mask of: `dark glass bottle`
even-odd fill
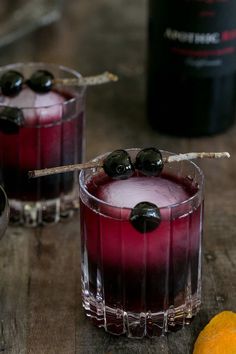
[[[147,97],[148,115],[152,127],[162,132],[175,135],[192,136],[212,135],[223,131],[232,125],[235,119],[236,107],[236,1],[227,0],[226,2],[197,0],[149,0],[148,69],[148,93]]]

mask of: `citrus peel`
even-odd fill
[[[212,318],[211,320],[204,328],[200,333],[195,343],[194,348],[193,354],[236,354],[236,313],[229,311],[223,311]]]

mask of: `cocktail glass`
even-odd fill
[[[67,86],[60,85],[48,93],[36,93],[26,86],[19,94],[12,97],[0,96],[0,170],[1,181],[8,196],[11,209],[11,222],[27,226],[35,226],[56,222],[73,214],[74,209],[78,207],[77,186],[77,172],[54,176],[49,176],[38,179],[28,179],[28,170],[40,169],[68,164],[80,163],[83,159],[84,149],[85,91],[85,87]],[[20,63],[6,66],[0,68],[0,75],[9,70],[14,70],[23,74],[26,80],[37,70],[41,69],[51,72],[55,78],[77,78],[81,75],[75,71],[62,66],[40,63],[30,63],[24,64]],[[20,118],[13,121],[11,117],[18,114]]]
[[[201,240],[203,220],[203,174],[197,165],[189,161],[166,164],[160,177],[146,177],[136,172],[130,179],[114,181],[100,169],[92,168],[88,170],[83,170],[80,174],[81,230],[82,284],[82,300],[86,315],[91,318],[97,327],[104,327],[106,331],[116,335],[125,334],[130,337],[157,336],[170,331],[175,331],[185,325],[189,324],[198,311],[201,303]],[[133,206],[142,201],[148,201],[159,205],[161,216],[161,224],[152,232],[141,233],[133,227],[129,219]],[[129,153],[134,161],[138,149],[129,149]],[[164,157],[171,153],[162,151]],[[96,159],[104,159],[105,155]]]
[[[9,219],[9,206],[7,197],[4,190],[0,184],[0,239],[1,239],[5,232],[7,228]]]

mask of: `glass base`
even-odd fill
[[[199,296],[195,295],[184,304],[175,308],[174,306],[170,306],[168,310],[152,313],[151,311],[147,312],[136,313],[123,310],[119,308],[113,308],[104,305],[104,302],[96,299],[85,291],[84,291],[82,295],[83,306],[87,315],[97,327],[101,327],[105,329],[105,331],[114,335],[120,335],[124,334],[131,338],[155,337],[167,334],[169,332],[175,332],[192,322],[193,318],[197,313],[199,311],[201,302]]]
[[[37,202],[27,201],[22,201],[10,199],[9,201],[10,207],[10,225],[20,225],[28,227],[47,226],[45,225],[53,224],[65,219],[70,218],[79,207],[79,202],[78,200],[65,197],[48,200],[36,201]]]

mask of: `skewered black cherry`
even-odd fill
[[[54,77],[49,71],[45,70],[36,70],[27,81],[27,85],[34,91],[38,93],[46,93],[50,91],[52,89]]]
[[[156,176],[160,175],[164,166],[164,165],[161,152],[156,148],[152,147],[148,148],[146,148],[140,151],[139,152],[136,157],[135,164],[135,168],[143,173],[144,175],[149,176]]]
[[[21,91],[24,80],[24,78],[22,74],[14,70],[10,70],[3,73],[3,74],[0,79],[0,83],[2,94],[6,96],[14,96],[18,94]]]
[[[114,179],[124,179],[128,178],[132,176],[134,172],[134,167],[131,161],[129,154],[124,150],[120,149],[121,150],[116,150],[111,153],[104,159],[103,164],[103,168],[106,174]]]

